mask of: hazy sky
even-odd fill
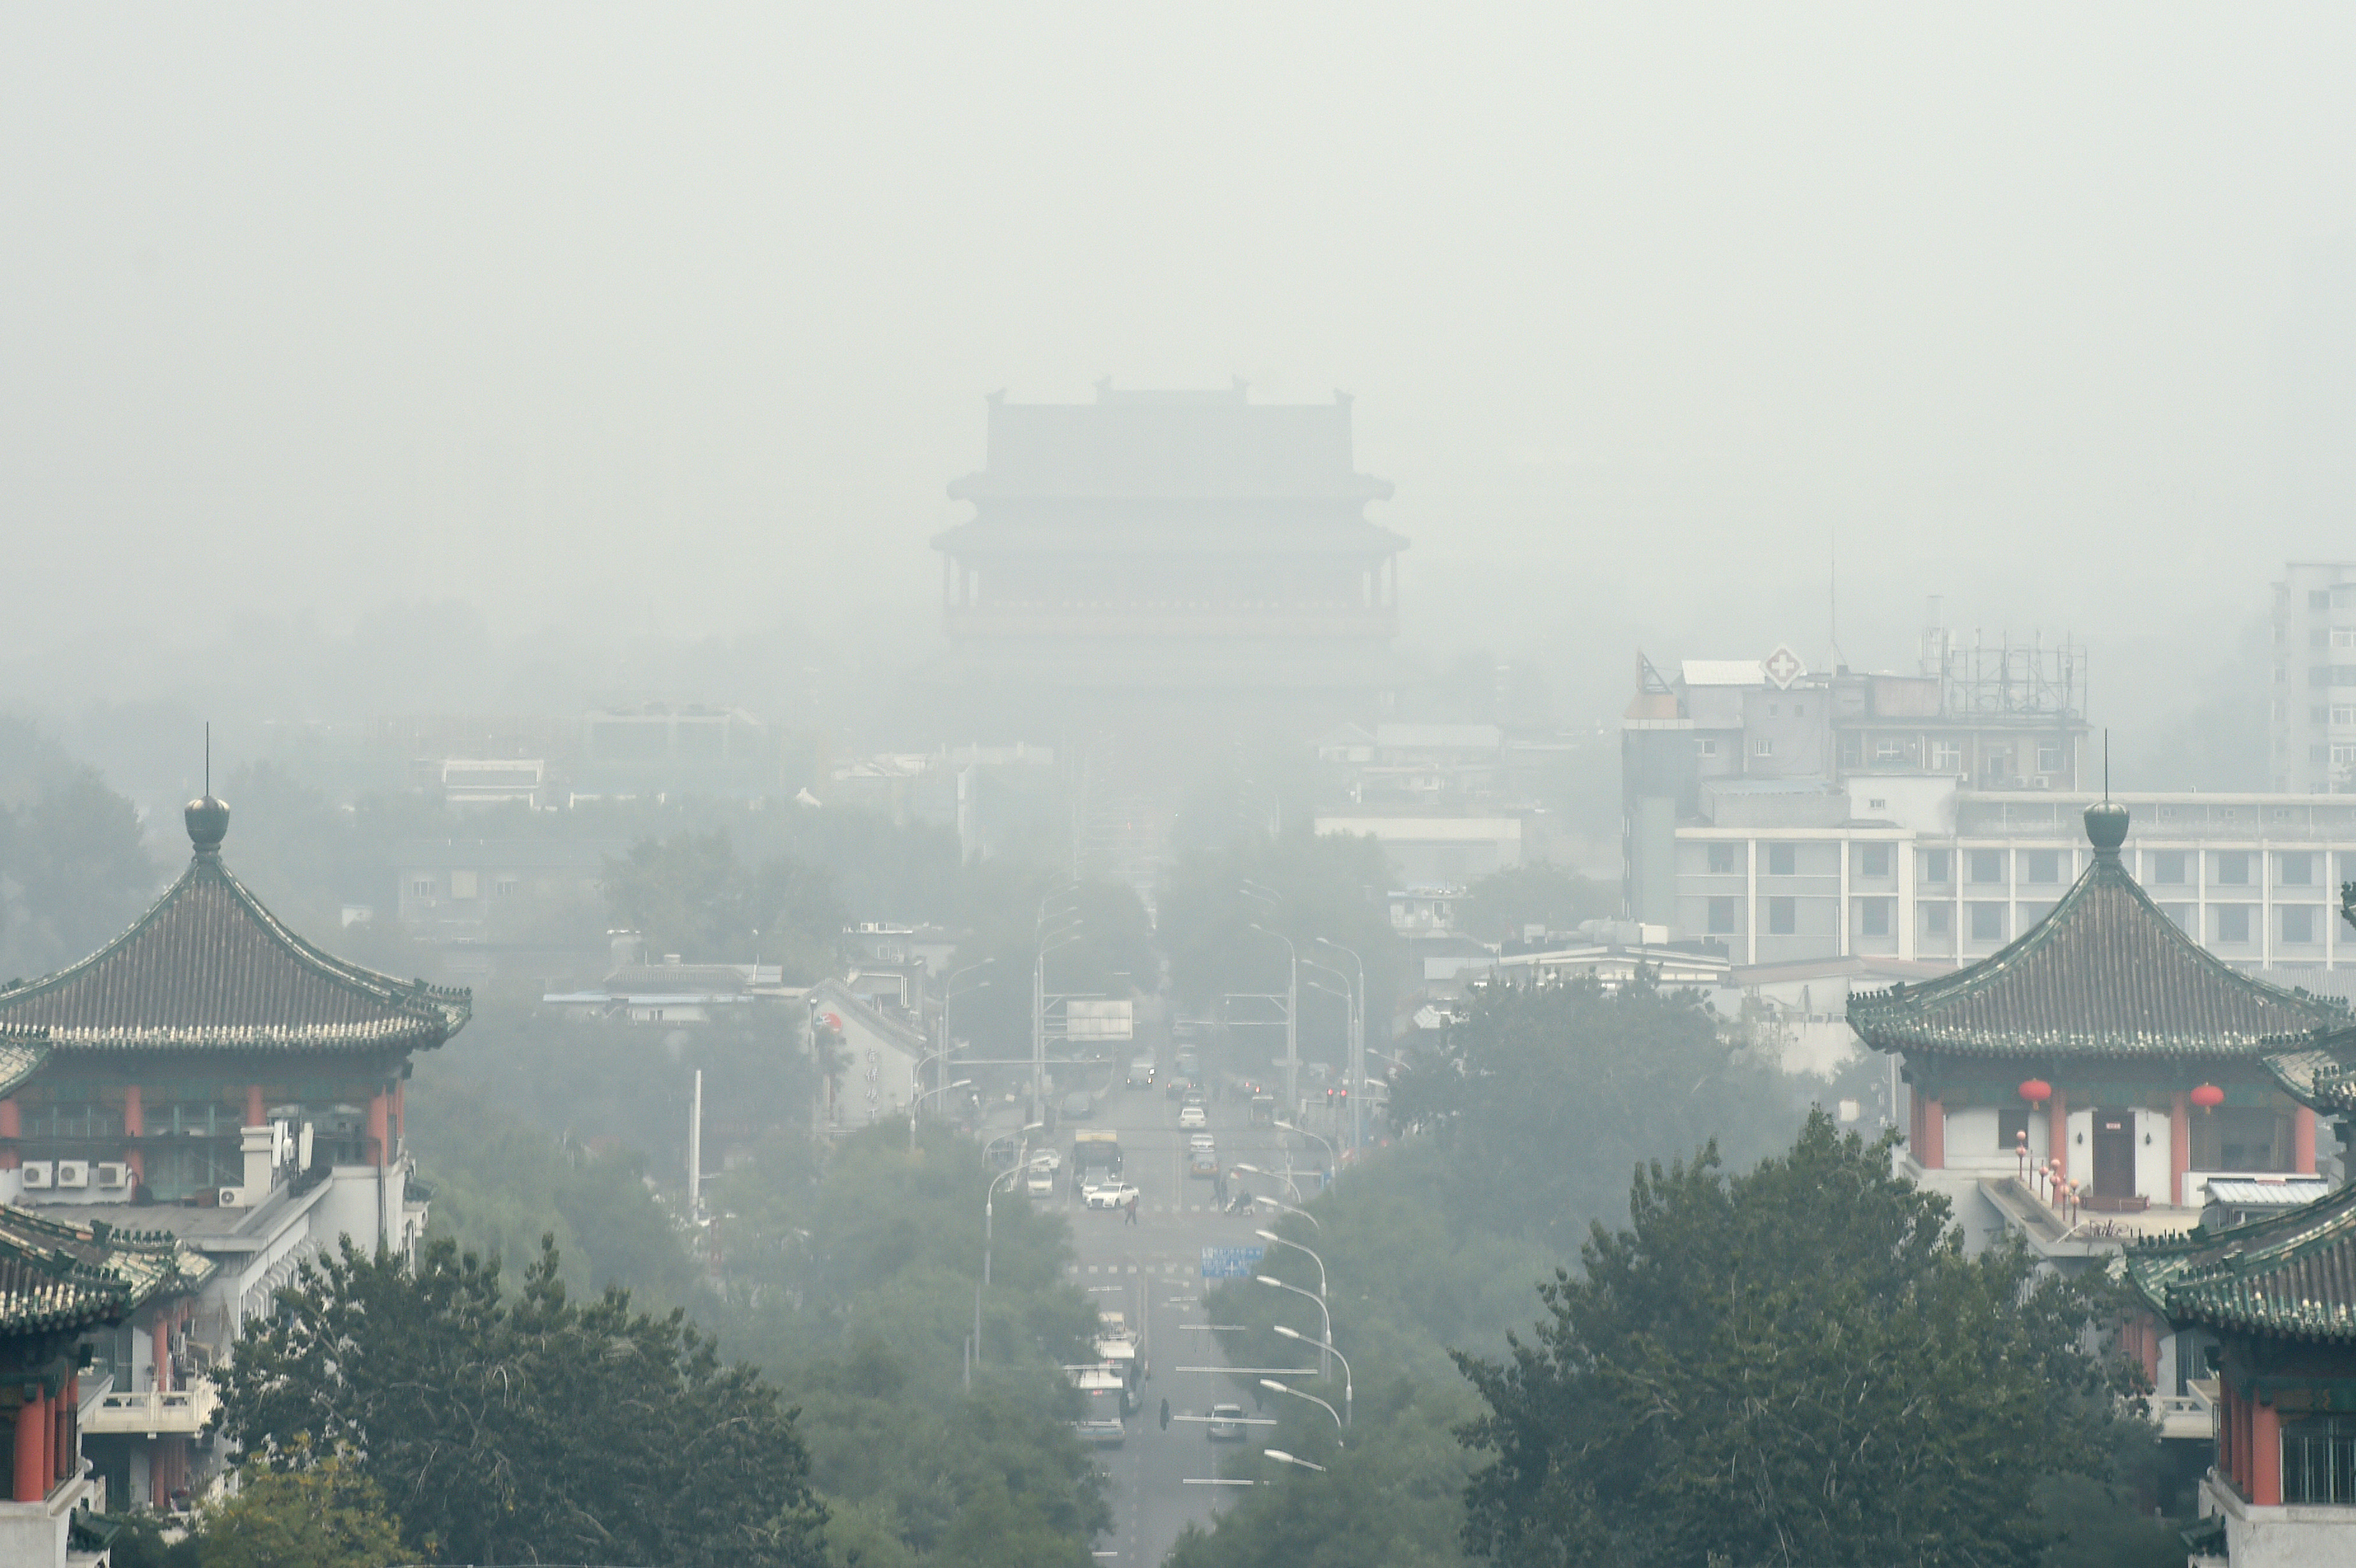
[[[2356,12],[2345,6],[1415,7],[1268,5],[9,7],[0,31],[0,505],[14,581],[0,649],[20,681],[72,683],[86,648],[199,645],[249,610],[343,625],[390,604],[462,598],[509,636],[542,627],[730,634],[789,620],[874,644],[931,637],[948,480],[980,464],[984,395],[1081,400],[1099,375],[1128,386],[1251,383],[1269,399],[1356,393],[1361,465],[1398,485],[1374,515],[1413,537],[1402,592],[1419,646],[1516,649],[1623,681],[1629,656],[1823,648],[1827,554],[1838,535],[1844,645],[1858,665],[1906,659],[1925,593],[1944,592],[1956,624],[2077,631],[2111,690],[2223,660],[2286,556],[2356,556],[2345,437],[2356,352]]]

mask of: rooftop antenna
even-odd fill
[[[2104,800],[2106,805],[2110,800],[2110,731],[2105,727],[2104,732]]]
[[[204,728],[204,787],[203,794],[206,798],[210,798],[209,777],[209,721],[206,721]]]

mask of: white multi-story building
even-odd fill
[[[2271,720],[2272,773],[2276,790],[2291,795],[2356,792],[2356,563],[2291,562],[2275,587]]]
[[[2088,851],[2077,823],[2096,792],[1971,791],[1951,777],[1854,777],[1839,788],[1704,790],[1704,815],[1674,829],[1672,933],[1721,940],[1740,965],[1864,955],[1960,964],[1991,954],[2034,925],[2086,868]],[[2254,968],[2325,973],[2356,967],[2349,933],[2334,917],[2339,882],[2356,879],[2356,805],[2303,795],[2120,793],[2136,826],[2123,854],[2130,872],[2179,926],[2221,957]]]

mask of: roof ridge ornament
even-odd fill
[[[195,853],[200,857],[217,858],[229,826],[230,811],[228,805],[213,796],[210,788],[210,728],[209,720],[205,726],[204,754],[204,792],[200,798],[188,803],[184,811],[184,817]]]
[[[2104,733],[2104,790],[2102,801],[2087,809],[2084,815],[2085,830],[2098,859],[2116,861],[2129,825],[2129,812],[2111,800],[2109,733],[2106,727]]]

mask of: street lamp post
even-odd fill
[[[1261,1387],[1317,1404],[1335,1420],[1337,1428],[1337,1446],[1342,1443],[1339,1435],[1344,1424],[1341,1413],[1326,1402],[1315,1396],[1269,1378],[1262,1378],[1258,1380]]]
[[[1320,1473],[1326,1473],[1327,1467],[1298,1457],[1287,1452],[1265,1447],[1262,1451],[1265,1456],[1280,1463]]]
[[[1255,1275],[1262,1284],[1303,1296],[1319,1307],[1324,1324],[1323,1343],[1330,1343],[1333,1337],[1330,1312],[1325,1303],[1318,1295],[1291,1285],[1267,1275]],[[1330,1375],[1330,1365],[1321,1360],[1320,1376]]]
[[[1254,922],[1248,928],[1280,941],[1288,950],[1288,977],[1286,1019],[1286,1090],[1288,1108],[1298,1107],[1298,1040],[1297,1021],[1299,1003],[1299,961],[1296,948],[1290,939]]]
[[[910,1109],[910,1147],[912,1153],[916,1147],[916,1130],[922,1104],[925,1100],[958,1089],[970,1087],[971,1079],[962,1079],[936,1089],[922,1091],[912,1099]]]
[[[1364,1141],[1362,1092],[1365,1075],[1365,967],[1362,957],[1355,951],[1320,936],[1314,942],[1349,957],[1355,968],[1356,986],[1356,1004],[1354,1009],[1350,1040],[1349,1104],[1351,1122],[1350,1146],[1355,1161]]]
[[[1329,1170],[1338,1168],[1338,1156],[1332,1142],[1321,1136],[1291,1123],[1278,1119],[1273,1125],[1280,1130],[1312,1138],[1323,1146],[1328,1155]]]
[[[996,965],[996,958],[988,958],[952,972],[944,982],[938,1051],[940,1061],[937,1072],[938,1080],[946,1082],[947,1059],[951,1048],[950,1016],[952,1004],[957,995],[958,981],[964,976]],[[970,988],[976,990],[989,987],[995,977],[985,979]]]
[[[1325,1266],[1318,1253],[1304,1245],[1291,1241],[1266,1229],[1257,1229],[1254,1235],[1269,1242],[1298,1250],[1310,1256],[1318,1265],[1320,1272],[1320,1285],[1317,1295],[1322,1298],[1327,1296],[1327,1275]]]
[[[1343,1366],[1344,1373],[1344,1426],[1349,1425],[1354,1402],[1354,1379],[1348,1361],[1337,1349],[1326,1341],[1313,1341],[1286,1325],[1272,1325],[1277,1335],[1303,1343],[1314,1343],[1322,1351],[1332,1354]]]
[[[1033,1122],[1023,1129],[1026,1139],[1014,1165],[1007,1171],[991,1179],[986,1192],[985,1206],[985,1248],[983,1272],[975,1290],[973,1360],[976,1366],[981,1362],[981,1291],[991,1281],[992,1251],[994,1240],[994,1195],[1001,1181],[1010,1181],[1027,1170],[1027,1134],[1040,1129],[1043,1124]]]
[[[1266,1177],[1284,1181],[1292,1191],[1296,1199],[1305,1200],[1297,1186],[1286,1173],[1269,1170],[1253,1165],[1238,1162],[1230,1167],[1234,1170],[1248,1174]]]

